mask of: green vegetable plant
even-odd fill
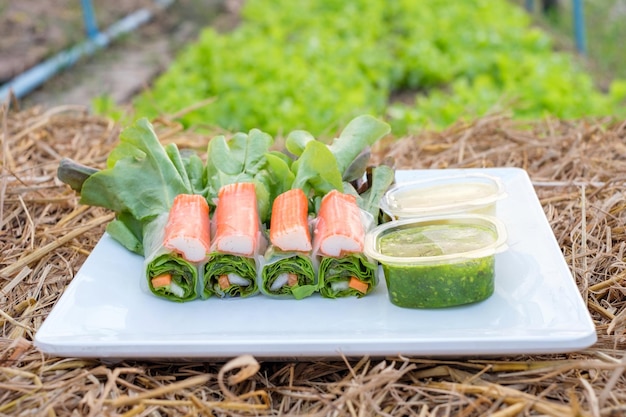
[[[153,87],[133,100],[137,115],[151,117],[164,113],[171,114],[213,97],[209,104],[180,117],[185,125],[216,125],[231,131],[247,131],[260,126],[267,134],[284,136],[290,132],[305,129],[315,138],[329,138],[338,127],[360,114],[371,114],[388,122],[397,137],[425,127],[442,128],[461,119],[476,118],[493,111],[503,111],[522,119],[542,118],[549,115],[567,119],[591,116],[626,116],[622,81],[616,80],[607,95],[596,88],[592,79],[571,55],[556,51],[549,36],[533,26],[523,9],[505,0],[470,0],[459,2],[440,0],[350,0],[308,0],[297,2],[286,0],[247,0],[243,9],[241,24],[230,33],[219,33],[208,27],[196,42],[184,49],[170,68],[156,80]],[[393,100],[397,91],[414,98],[400,101]],[[304,152],[303,143],[296,141]]]
[[[223,185],[238,182],[254,182],[261,222],[268,226],[274,197],[291,188],[302,188],[309,198],[312,212],[322,196],[333,189],[344,190],[359,194],[347,179],[358,178],[363,182],[367,167],[362,161],[369,147],[390,132],[389,125],[369,115],[355,117],[330,145],[303,131],[293,132],[287,141],[287,147],[296,154],[271,150],[274,140],[270,135],[257,129],[236,133],[228,139],[222,135],[213,138],[208,142],[206,164],[197,153],[180,151],[175,144],[161,145],[153,126],[144,117],[122,131],[119,142],[108,157],[105,170],[98,170],[78,164],[68,159],[61,160],[58,170],[58,178],[80,193],[80,203],[110,209],[116,213],[116,218],[107,227],[107,232],[128,249],[139,254],[144,254],[144,239],[146,227],[158,217],[168,212],[177,194],[198,194],[204,196],[209,204],[216,205],[219,191]],[[393,172],[386,175],[372,175],[373,181],[364,187],[359,201],[371,211],[376,198],[372,195],[379,195],[393,181]]]
[[[227,184],[239,182],[251,182],[255,183],[259,205],[259,210],[262,221],[266,221],[269,215],[270,201],[278,194],[284,191],[284,183],[280,181],[271,181],[278,176],[267,175],[269,169],[284,172],[288,172],[287,162],[275,159],[271,165],[266,158],[273,141],[272,137],[257,129],[253,129],[248,134],[238,133],[228,140],[223,136],[214,137],[208,144],[208,162],[205,170],[209,188],[210,197],[216,197],[221,187]],[[217,202],[212,200],[213,206]]]
[[[85,167],[76,166],[68,160],[63,160],[58,169],[58,177],[63,181],[68,181],[68,178],[77,179],[76,172],[87,172],[82,183],[74,181],[71,185],[75,189],[80,190],[80,204],[103,207],[114,211],[117,215],[116,219],[108,225],[107,231],[128,249],[143,255],[143,227],[161,213],[168,211],[176,195],[180,194],[198,192],[197,184],[203,180],[197,177],[201,173],[196,170],[188,169],[202,163],[197,155],[191,155],[184,159],[175,144],[162,146],[152,126],[145,117],[122,131],[119,143],[109,156],[106,163],[106,169],[100,171],[90,170],[85,171]]]

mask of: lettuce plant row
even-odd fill
[[[134,100],[136,115],[152,117],[162,113],[174,113],[210,98],[215,100],[181,117],[186,125],[213,125],[233,131],[248,131],[256,126],[273,135],[285,134],[295,129],[305,129],[317,136],[331,136],[338,128],[357,115],[367,113],[384,119],[391,124],[394,135],[403,135],[424,127],[442,128],[460,119],[470,119],[495,111],[510,112],[515,118],[534,119],[549,115],[569,119],[591,116],[626,116],[626,81],[615,81],[608,92],[601,92],[573,55],[556,51],[549,36],[533,26],[524,10],[505,0],[468,0],[461,2],[442,0],[247,0],[243,9],[241,25],[228,33],[219,33],[209,27],[204,30],[198,40],[182,50],[171,67],[156,80],[153,86]]]

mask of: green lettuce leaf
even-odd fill
[[[389,187],[393,182],[395,178],[395,173],[394,169],[386,165],[379,165],[381,166],[374,167],[371,172],[371,183],[366,191],[360,194],[354,189],[350,183],[344,183],[344,189],[346,193],[350,193],[356,197],[357,205],[363,210],[371,214],[375,222],[379,224],[380,212],[380,203],[381,199]]]
[[[235,255],[216,253],[212,253],[204,268],[202,297],[205,298],[215,295],[220,298],[240,297],[243,298],[252,296],[258,293],[258,288],[256,280],[256,267],[254,259]],[[224,290],[220,287],[218,280],[221,275],[229,274],[232,273],[236,274],[250,283],[248,286],[233,284],[228,288]]]
[[[214,205],[213,201],[217,196],[221,187],[228,184],[239,182],[251,182],[255,183],[259,213],[262,223],[269,222],[272,201],[277,195],[291,187],[291,183],[294,177],[289,168],[288,158],[279,157],[276,152],[271,152],[270,147],[273,143],[272,137],[257,129],[253,129],[247,134],[239,132],[234,135],[228,140],[223,136],[214,137],[208,144],[208,160],[205,169],[205,177],[207,181],[207,192],[210,202]]]
[[[352,296],[361,297],[370,293],[377,284],[377,265],[367,259],[365,255],[361,254],[352,254],[340,258],[324,257],[320,262],[318,276],[319,274],[319,291],[322,296],[328,298],[338,298]],[[360,280],[369,284],[368,291],[364,294],[347,286],[348,281],[353,275]]]
[[[290,254],[279,251],[272,248],[268,250],[266,257],[268,262],[264,267],[261,274],[260,291],[264,294],[278,298],[291,298],[300,299],[305,298],[313,294],[317,289],[317,282],[316,275],[311,258],[307,255],[298,253]],[[293,286],[284,285],[276,290],[270,289],[280,274],[291,273],[298,275],[298,283]],[[275,256],[280,258],[276,260],[271,260]]]
[[[181,152],[186,174],[189,179],[190,187],[191,185],[192,194],[202,195],[206,197],[208,194],[208,190],[206,182],[204,162],[202,160],[195,152],[189,154]]]
[[[146,267],[146,277],[151,292],[158,296],[172,301],[183,302],[192,300],[197,298],[197,293],[198,271],[195,265],[185,260],[177,254],[162,254],[150,262]],[[183,294],[175,294],[168,288],[163,287],[155,288],[151,285],[151,279],[164,274],[170,274],[174,283],[183,290]]]
[[[270,152],[265,154],[265,164],[259,172],[254,178],[253,182],[255,183],[259,213],[262,222],[268,225],[271,214],[272,203],[279,194],[291,189],[295,176],[291,170],[289,164],[290,160],[280,157],[277,152]]]
[[[335,189],[343,191],[342,177],[334,158],[328,147],[320,141],[309,141],[300,157],[292,164],[292,171],[296,174],[291,188],[301,188],[309,198],[316,197],[320,197]]]
[[[142,230],[143,230],[143,224],[135,219],[129,214],[125,212],[120,214],[106,226],[106,232],[110,235],[123,246],[130,251],[140,255],[144,257],[144,246]]]
[[[303,130],[296,130],[289,133],[285,141],[285,146],[288,151],[296,157],[301,156],[308,142],[316,140],[311,133]]]
[[[368,115],[362,115],[351,120],[341,133],[339,137],[335,139],[329,147],[336,161],[339,170],[343,176],[351,165],[359,156],[362,152],[389,133],[391,129],[388,124]],[[359,172],[351,172],[349,178],[358,178],[364,174],[365,170],[365,165],[361,164],[362,170]]]
[[[344,184],[362,178],[366,171],[370,158],[370,147],[379,140],[390,132],[390,125],[366,114],[352,119],[339,136],[329,145],[315,139],[309,132],[298,130],[291,132],[287,137],[285,144],[287,150],[296,157],[290,168],[295,175],[291,188],[300,188],[304,190],[314,207],[322,196],[334,189],[344,192]]]
[[[283,154],[279,152],[271,152],[266,155],[266,164],[265,171],[270,175],[267,181],[268,183],[272,184],[273,193],[272,194],[272,200],[280,194],[291,189],[296,175],[291,170],[291,166],[292,161]]]
[[[265,162],[264,157],[269,148],[273,142],[271,136],[257,129],[252,129],[249,134],[241,133],[235,134],[228,142],[224,136],[219,136],[212,139],[209,144],[209,156],[212,163],[222,173],[235,178],[242,175],[246,177],[257,173]]]
[[[362,178],[368,167],[371,156],[371,148],[368,146],[357,155],[353,161],[349,165],[342,174],[342,179],[346,182],[350,182],[358,180]]]
[[[136,242],[132,243],[130,237],[134,235],[140,244],[143,237],[141,230],[144,224],[161,213],[168,212],[176,195],[193,192],[192,182],[188,175],[186,166],[196,166],[198,161],[186,164],[175,144],[162,147],[152,126],[144,117],[122,131],[119,143],[110,154],[107,160],[107,168],[92,174],[83,182],[80,197],[80,204],[103,207],[114,211],[117,215],[117,223],[109,228],[112,237],[131,250],[137,251],[139,247]],[[201,180],[194,178],[193,184],[201,189]]]

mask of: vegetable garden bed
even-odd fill
[[[101,168],[117,141],[121,125],[68,106],[2,111],[0,197],[0,368],[0,415],[225,415],[378,415],[461,416],[501,415],[605,416],[622,414],[626,408],[622,357],[625,344],[624,260],[625,241],[624,189],[626,122],[591,119],[572,122],[550,119],[534,122],[519,122],[497,115],[454,125],[443,131],[424,131],[415,136],[385,139],[373,152],[373,164],[393,157],[397,169],[492,167],[519,167],[528,171],[546,215],[597,328],[598,342],[587,350],[568,354],[438,360],[418,357],[358,358],[347,360],[261,361],[245,355],[230,362],[171,362],[131,361],[109,364],[93,360],[47,357],[33,347],[33,336],[98,241],[112,215],[106,210],[78,205],[75,193],[55,178],[60,159],[67,154],[80,163]],[[161,141],[204,150],[211,135],[187,130],[165,118],[153,120]]]

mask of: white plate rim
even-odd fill
[[[519,168],[487,168],[483,169],[399,170],[396,175],[399,182],[416,178],[472,172],[482,172],[499,177],[508,187],[509,196],[498,203],[498,217],[502,216],[509,231],[509,251],[496,255],[497,264],[512,259],[520,263],[515,268],[526,268],[525,263],[535,263],[533,257],[549,264],[551,277],[544,277],[543,265],[531,266],[538,269],[528,275],[548,286],[549,294],[538,294],[534,288],[514,288],[516,293],[531,294],[535,306],[524,300],[505,300],[510,295],[500,291],[498,308],[507,308],[506,303],[512,303],[511,311],[503,313],[495,327],[477,327],[482,322],[493,324],[492,318],[486,316],[485,303],[438,311],[418,312],[393,306],[388,302],[383,279],[373,295],[360,299],[338,300],[333,304],[320,298],[299,300],[308,304],[297,305],[291,300],[241,300],[200,300],[184,304],[173,303],[162,300],[153,301],[139,289],[139,284],[126,288],[149,309],[165,309],[176,317],[179,313],[174,307],[197,314],[200,302],[230,317],[241,329],[213,331],[210,325],[196,318],[184,329],[170,324],[161,335],[153,322],[135,311],[134,317],[141,316],[145,322],[132,323],[132,317],[122,316],[137,307],[127,300],[125,305],[118,305],[93,293],[102,283],[94,279],[109,274],[124,275],[124,267],[116,263],[106,272],[94,270],[103,266],[103,258],[112,250],[122,263],[130,259],[135,266],[141,258],[126,251],[105,233],[35,335],[35,345],[45,353],[64,357],[202,359],[231,357],[246,353],[265,358],[313,358],[317,357],[413,355],[441,357],[446,356],[489,356],[575,352],[593,345],[597,339],[595,327],[562,254],[526,171]],[[322,317],[329,322],[325,324],[296,322],[297,316],[278,330],[274,324],[257,325],[235,309],[233,302],[245,307],[277,309],[274,313],[302,307],[302,315]],[[453,330],[448,334],[432,326],[427,334],[419,334],[420,326],[411,322],[418,319],[439,320]],[[338,312],[347,316],[346,322],[357,327],[342,331],[341,324],[329,321]],[[359,323],[359,315],[369,315],[372,308],[389,321],[376,317],[373,323]],[[541,240],[530,245],[522,229],[527,225]],[[100,316],[114,311],[114,322],[102,325]],[[478,323],[466,328],[455,317]],[[519,321],[512,321],[508,328],[504,322],[512,315],[519,315]],[[511,267],[506,264],[507,284]],[[406,324],[410,331],[405,331],[399,324]],[[561,314],[569,315],[567,324]],[[524,209],[515,208],[522,201]],[[89,305],[82,306],[85,296]],[[543,317],[533,317],[538,311]],[[262,311],[255,316],[264,318]]]

